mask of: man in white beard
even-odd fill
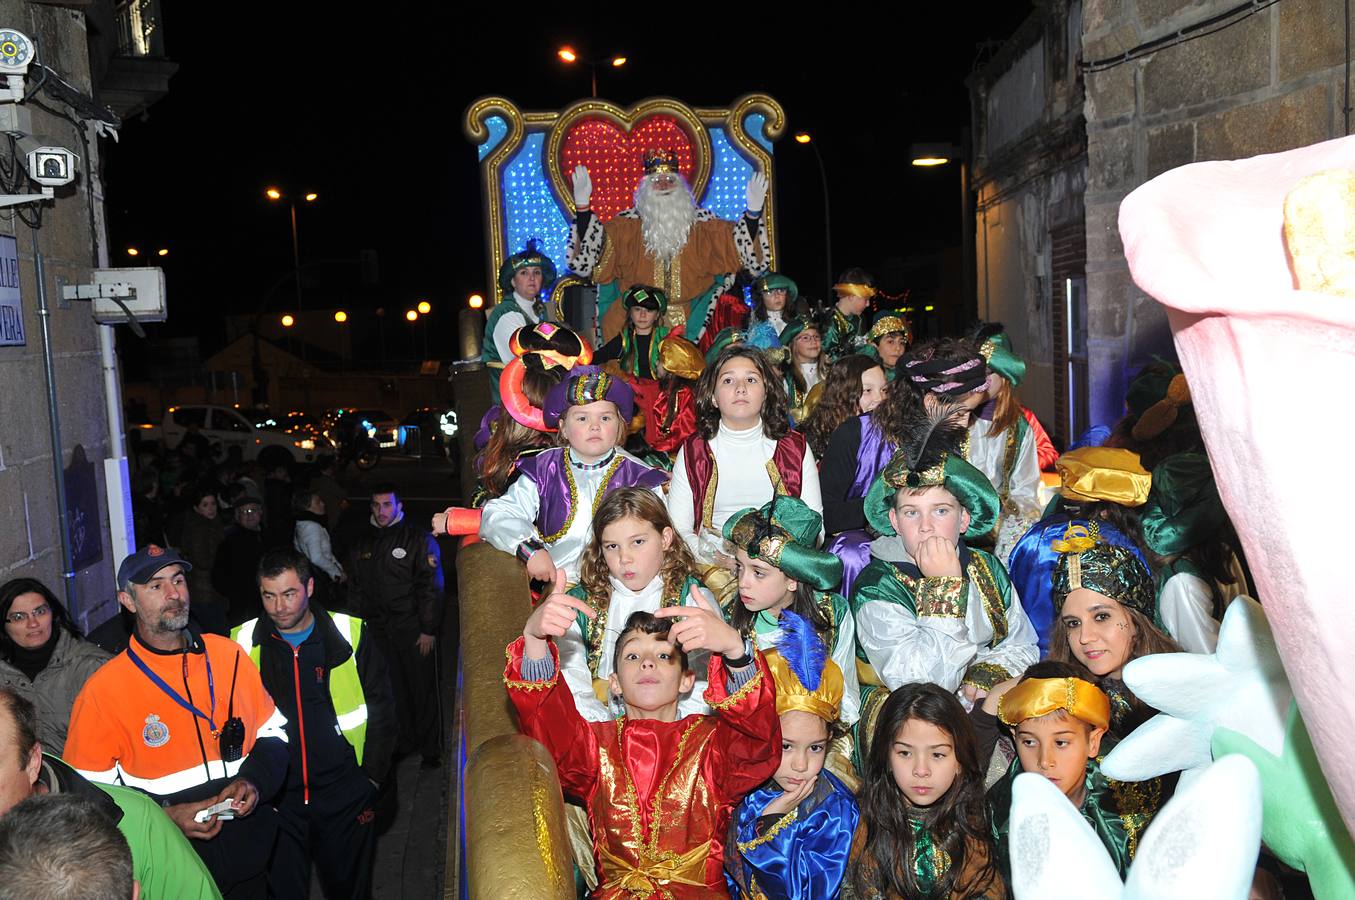
[[[676,153],[651,149],[644,154],[644,172],[635,194],[635,206],[602,223],[590,210],[592,184],[587,168],[578,165],[573,174],[573,191],[577,214],[566,250],[566,260],[573,273],[591,278],[597,286],[603,340],[608,340],[625,327],[625,311],[616,299],[634,284],[652,285],[665,291],[670,300],[663,324],[694,342],[699,341],[720,292],[731,283],[741,267],[755,277],[766,271],[771,257],[770,243],[761,221],[767,186],[766,177],[756,172],[749,180],[746,213],[736,222],[722,220],[709,210],[697,206],[679,170]]]

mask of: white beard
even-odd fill
[[[660,260],[669,262],[680,253],[685,246],[696,215],[696,206],[689,189],[684,182],[666,194],[656,193],[647,176],[642,178],[635,194],[635,207],[640,217],[642,233],[646,249]]]

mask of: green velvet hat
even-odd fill
[[[661,315],[667,311],[668,305],[668,299],[666,293],[660,289],[646,285],[635,285],[628,289],[622,296],[623,307],[628,310],[636,306],[642,306],[649,309],[656,309]]]
[[[808,317],[798,316],[787,321],[779,337],[782,346],[789,347],[794,339],[807,329],[811,329],[822,332],[818,324]]]
[[[1126,406],[1130,414],[1136,418],[1140,417],[1146,410],[1166,397],[1173,378],[1180,373],[1180,369],[1167,360],[1160,357],[1154,357],[1153,361],[1146,366],[1130,383],[1126,391]]]
[[[1136,610],[1150,620],[1155,620],[1156,593],[1151,575],[1131,549],[1101,542],[1090,535],[1085,526],[1072,525],[1065,533],[1064,537],[1051,542],[1051,546],[1059,555],[1052,579],[1052,598],[1055,611],[1059,610],[1064,600],[1073,589],[1086,588],[1115,600],[1125,606]]]
[[[1228,518],[1220,498],[1207,455],[1196,453],[1180,453],[1167,458],[1154,468],[1149,498],[1142,511],[1142,532],[1147,546],[1157,555],[1170,556],[1180,554],[1214,535]]]
[[[513,289],[512,280],[517,271],[522,268],[532,266],[540,267],[542,274],[542,291],[546,289],[556,281],[557,273],[553,261],[538,249],[535,241],[529,241],[524,249],[508,257],[500,267],[498,280],[501,290],[506,294],[511,293]]]
[[[1012,351],[1010,339],[1006,332],[991,335],[980,343],[979,350],[980,354],[985,360],[990,370],[999,374],[1015,387],[1019,386],[1026,372],[1026,362]]]
[[[864,509],[870,527],[879,534],[893,536],[896,532],[889,520],[889,511],[894,507],[898,489],[943,486],[970,513],[971,522],[963,537],[967,539],[976,539],[991,532],[997,521],[1000,503],[998,495],[990,480],[979,470],[958,455],[948,452],[943,454],[940,462],[919,470],[910,470],[906,454],[900,451],[890,462],[872,484],[864,501]]]
[[[761,508],[746,508],[735,513],[726,521],[723,531],[725,538],[753,558],[761,559],[780,569],[790,578],[807,583],[817,590],[824,591],[834,589],[842,580],[843,564],[840,558],[816,548],[823,517],[798,498],[779,495]]]
[[[728,326],[717,333],[705,355],[706,364],[710,365],[722,350],[732,345],[746,343],[747,333],[743,330]]]
[[[781,273],[770,271],[756,280],[755,287],[759,294],[764,294],[771,290],[787,290],[787,305],[795,303],[798,298],[798,287],[794,281]]]

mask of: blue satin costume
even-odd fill
[[[1052,599],[1052,577],[1060,555],[1050,548],[1051,542],[1061,539],[1070,523],[1093,528],[1088,520],[1057,511],[1047,515],[1028,530],[1014,546],[1007,564],[1012,583],[1026,613],[1037,632],[1041,659],[1047,657],[1055,616]],[[1098,521],[1095,529],[1103,542],[1129,549],[1148,567],[1140,549],[1109,522]]]
[[[820,774],[812,794],[792,813],[782,817],[759,837],[756,825],[764,807],[782,793],[773,781],[746,796],[733,814],[726,849],[725,874],[731,896],[743,900],[767,898],[771,900],[827,900],[838,897],[845,877],[853,836],[859,820],[859,810],[853,793],[825,768]]]

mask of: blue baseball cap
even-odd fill
[[[117,583],[120,591],[129,592],[132,584],[144,584],[150,581],[158,571],[169,565],[180,565],[185,573],[192,570],[192,566],[176,549],[149,543],[124,559],[117,572]]]

